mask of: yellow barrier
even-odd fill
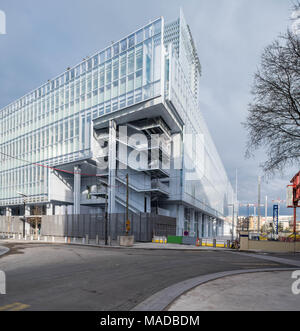
[[[167,244],[167,238],[165,237],[155,237],[152,239],[152,243],[165,244]]]

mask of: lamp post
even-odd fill
[[[234,218],[235,212],[235,205],[233,204],[229,204],[228,206],[233,208],[232,224],[232,243],[234,240],[234,220],[235,216]]]
[[[23,238],[25,238],[25,230],[26,214],[26,199],[28,196],[20,192],[17,192],[17,194],[23,197],[24,201],[23,200],[24,206],[24,211],[23,226]]]

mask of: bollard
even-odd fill
[[[217,242],[215,238],[213,241],[213,247],[216,248],[217,246]]]
[[[33,236],[32,237],[31,235],[30,240],[33,241]]]
[[[52,237],[52,241],[54,244],[55,240],[55,237],[53,235]]]
[[[82,243],[84,246],[85,242],[85,238],[82,238]]]
[[[42,240],[41,239],[39,235],[38,237],[38,241]]]
[[[73,239],[73,243],[76,243],[77,242],[77,238],[74,237]]]
[[[49,241],[48,240],[47,236],[45,236],[44,239],[45,242]]]
[[[68,240],[66,236],[65,238],[65,243],[67,243],[67,239]]]
[[[89,244],[89,237],[90,236],[86,235],[86,244]]]
[[[99,245],[99,235],[96,235],[96,245]]]
[[[231,242],[229,239],[227,242],[227,248],[230,249],[231,247],[230,248],[231,244],[230,246]]]

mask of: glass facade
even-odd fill
[[[48,200],[48,167],[88,158],[91,152],[91,136],[92,120],[104,115],[152,98],[161,95],[161,64],[163,44],[163,19],[160,18],[74,67],[8,106],[0,111],[0,206],[22,204],[22,200],[18,195],[18,191],[30,196],[27,202],[44,202]],[[34,166],[35,162],[43,166]]]
[[[187,203],[196,207],[212,216],[222,218],[228,215],[228,204],[236,203],[236,196],[223,165],[199,107],[198,94],[198,82],[200,79],[201,69],[197,53],[194,48],[194,44],[193,40],[182,13],[181,12],[180,19],[168,24],[165,29],[164,41],[168,51],[165,61],[165,98],[171,101],[184,123],[183,141],[184,161],[185,169],[183,173],[181,197],[179,194],[173,196],[172,199],[181,199]],[[186,219],[187,224],[190,221]]]

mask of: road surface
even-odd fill
[[[290,266],[224,251],[174,251],[131,249],[102,249],[90,247],[78,246],[33,244],[5,244],[12,250],[6,255],[0,257],[0,270],[6,271],[7,285],[7,295],[0,295],[0,310],[34,310],[51,311],[55,310],[64,311],[72,310],[81,311],[87,310],[98,311],[128,311],[152,295],[165,288],[191,278],[217,272],[244,269],[253,269],[286,267]]]

